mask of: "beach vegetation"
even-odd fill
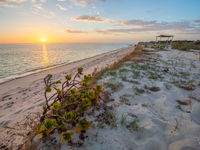
[[[149,105],[144,103],[144,104],[141,105],[142,107],[146,107],[146,109]]]
[[[105,126],[105,123],[103,122],[98,122],[97,126],[98,128],[102,128],[102,130]]]
[[[175,119],[176,123],[174,131],[177,131],[179,128],[179,123],[177,119]]]
[[[47,75],[44,80],[45,84],[45,90],[44,94],[46,103],[43,107],[43,114],[40,119],[40,124],[38,129],[38,133],[40,134],[39,138],[44,138],[53,134],[56,129],[61,136],[61,142],[67,142],[71,144],[75,143],[73,140],[73,135],[80,134],[79,137],[80,140],[84,140],[86,131],[92,126],[92,122],[87,119],[85,115],[87,111],[93,111],[99,103],[97,103],[101,100],[100,97],[101,92],[105,89],[100,85],[94,85],[93,87],[89,86],[89,82],[90,82],[92,78],[91,74],[83,76],[83,68],[78,68],[76,74],[73,79],[70,74],[65,76],[65,80],[62,84],[60,80],[54,82],[52,79],[53,75]]]
[[[117,116],[115,111],[109,110],[105,110],[105,112],[102,112],[104,113],[98,115],[96,120],[98,121],[97,127],[103,128],[105,124],[109,126],[110,126],[111,129],[116,128],[117,128]]]
[[[139,131],[140,127],[138,123],[139,122],[138,119],[135,119],[129,123],[126,127],[132,131]]]
[[[184,112],[183,107],[182,109],[181,105],[177,105],[176,108],[183,112]]]
[[[173,80],[171,83],[175,85],[177,87],[181,88],[185,90],[191,91],[195,89],[195,87],[194,80],[186,80],[188,81],[184,80]]]
[[[121,126],[124,126],[126,123],[126,116],[124,115],[122,115],[120,122]]]
[[[119,90],[119,89],[123,87],[123,84],[120,82],[106,82],[103,84],[105,88],[107,88],[111,89],[112,92],[115,92]]]
[[[108,75],[115,77],[117,76],[117,75],[116,71],[108,71],[107,74]]]
[[[188,51],[191,49],[200,50],[200,44],[199,40],[195,41],[188,41],[184,40],[186,41],[173,41],[172,44],[172,48],[175,49],[181,50]]]
[[[121,75],[119,76],[121,80],[126,82],[127,81],[128,83],[128,80],[126,76],[126,75],[119,74]]]
[[[133,87],[133,91],[135,92],[135,95],[140,95],[144,93],[146,91],[142,88],[136,87]]]

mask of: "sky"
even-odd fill
[[[161,34],[174,35],[176,40],[200,40],[200,0],[0,0],[0,43],[36,43],[41,42],[41,38],[46,38],[48,43],[80,43],[84,42],[89,43],[94,42],[96,43],[115,42],[119,43],[145,41],[155,40],[155,36]]]

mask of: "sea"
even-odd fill
[[[70,43],[48,44],[44,44],[0,44],[0,83],[33,73],[46,69],[50,67],[54,67],[72,62],[83,59],[88,58],[100,54],[124,47],[130,46],[130,43]]]

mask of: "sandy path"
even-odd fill
[[[5,145],[10,148],[17,149],[19,145],[23,143],[29,133],[30,127],[33,120],[30,118],[37,118],[35,114],[40,114],[42,106],[44,103],[43,95],[44,89],[43,79],[48,73],[52,74],[57,79],[63,80],[64,75],[68,73],[73,75],[78,67],[84,67],[84,74],[92,73],[95,69],[100,70],[108,65],[110,65],[122,58],[133,51],[134,47],[133,46],[129,47],[123,48],[102,54],[89,58],[71,63],[51,69],[32,74],[27,76],[10,81],[0,84],[0,144],[0,149],[6,149]]]

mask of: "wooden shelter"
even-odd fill
[[[156,36],[156,41],[160,46],[162,42],[163,44],[163,41],[166,46],[170,45],[171,46],[174,36],[175,35],[160,35]],[[165,40],[162,40],[163,39]]]

